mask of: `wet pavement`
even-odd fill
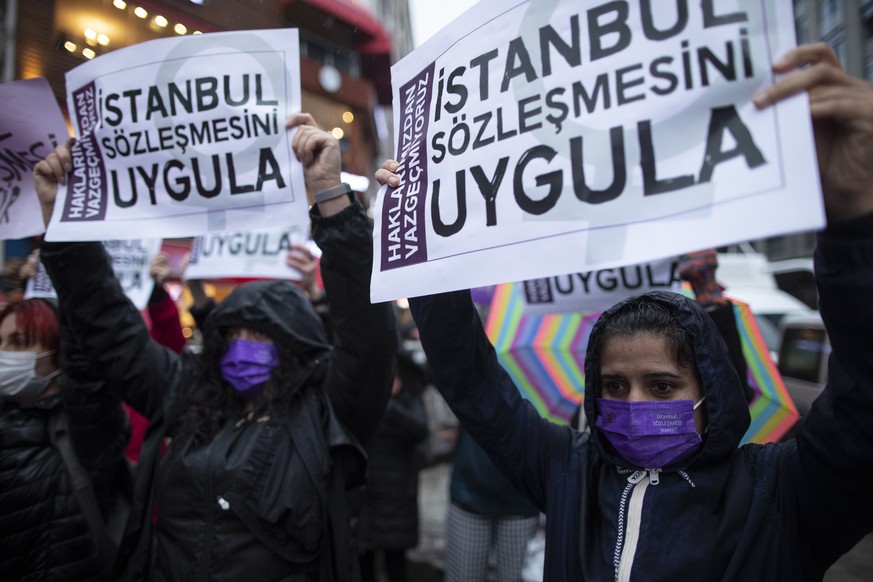
[[[410,562],[409,579],[418,582],[436,582],[442,580],[442,569],[445,546],[445,518],[448,501],[449,480],[451,472],[451,463],[443,463],[422,471],[420,477],[419,501],[420,513],[420,541],[418,546],[409,552],[408,557]],[[828,570],[823,579],[824,582],[873,582],[873,534],[866,537],[851,551],[844,556]]]

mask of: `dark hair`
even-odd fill
[[[187,402],[174,438],[182,440],[191,438],[194,444],[205,442],[215,435],[227,421],[242,418],[247,403],[222,376],[220,362],[227,348],[227,328],[209,330],[206,335],[200,359],[200,370],[199,383],[187,396]],[[255,417],[273,414],[289,404],[306,384],[320,385],[325,373],[326,363],[323,357],[317,359],[310,354],[301,353],[298,345],[275,341],[279,357],[279,365],[274,369],[270,379],[266,382],[252,412]]]
[[[603,348],[610,339],[619,336],[627,337],[642,334],[648,334],[666,339],[677,364],[681,368],[693,368],[695,372],[693,342],[692,335],[677,321],[669,306],[645,296],[641,296],[629,300],[598,322],[598,333],[592,339],[597,360],[597,370],[600,366]]]

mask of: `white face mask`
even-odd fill
[[[44,377],[36,377],[35,367],[37,359],[54,354],[53,350],[38,354],[31,352],[0,351],[0,396],[24,404],[33,404],[45,390],[53,379],[60,374],[59,369]]]

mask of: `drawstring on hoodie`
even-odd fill
[[[677,470],[677,474],[681,476],[683,479],[687,481],[692,488],[696,487],[695,483],[692,481],[690,477],[684,469]]]

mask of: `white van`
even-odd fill
[[[780,343],[778,365],[787,389],[801,415],[808,413],[814,400],[820,395],[827,381],[828,359],[831,349],[828,336],[821,318],[816,311],[816,315],[791,315],[784,318],[780,325]]]

